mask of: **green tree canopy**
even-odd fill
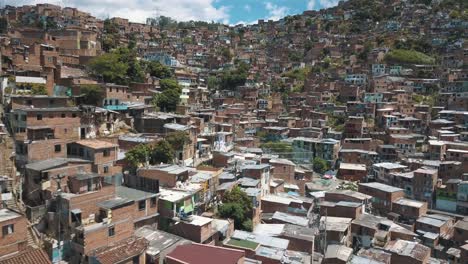
[[[153,96],[153,104],[161,110],[161,111],[172,112],[176,110],[176,107],[180,100],[181,90],[182,90],[180,86],[175,79],[163,79],[159,81],[162,92]]]
[[[145,144],[140,144],[125,153],[125,157],[127,161],[131,167],[136,168],[145,163],[148,158],[149,163],[150,161],[151,155],[153,151],[153,147],[149,145]]]
[[[177,145],[173,146],[169,141],[165,140],[161,140],[154,144],[140,144],[125,153],[125,157],[131,169],[135,169],[148,162],[151,164],[168,163],[172,163],[175,155],[174,149],[176,149]],[[176,136],[171,136],[174,138],[178,137],[184,138],[181,134]],[[174,141],[173,141],[174,144],[180,144]]]
[[[84,104],[93,105],[99,105],[102,101],[104,94],[103,90],[100,85],[90,84],[83,84],[85,85],[80,85],[80,92],[83,96],[83,102]]]
[[[146,62],[146,72],[150,74],[152,76],[156,77],[160,79],[165,79],[170,78],[173,76],[172,72],[170,68],[164,65],[159,62],[155,61],[149,61],[151,62]]]
[[[99,56],[90,61],[88,67],[92,75],[102,81],[124,85],[130,82],[140,82],[144,81],[145,73],[136,57],[136,51],[133,49],[129,49],[125,47],[121,47],[117,49]]]
[[[242,191],[239,187],[235,187],[230,191],[225,194],[223,198],[223,203],[240,203],[245,214],[252,210],[252,203],[250,198],[248,197],[246,193]]]
[[[241,61],[238,61],[236,69],[232,70],[223,71],[221,74],[220,79],[220,85],[222,89],[234,90],[236,87],[244,85],[248,76],[249,66],[245,63]]]
[[[128,67],[126,63],[121,61],[118,53],[106,53],[91,60],[88,66],[90,71],[93,76],[99,79],[102,78],[102,81],[111,83],[122,84],[126,84],[126,78]]]
[[[253,208],[251,199],[247,195],[246,193],[242,191],[239,187],[235,187],[230,191],[225,194],[223,198],[223,203],[218,209],[218,213],[221,217],[233,219],[234,221],[235,228],[248,231],[252,231],[252,220],[249,218]]]
[[[396,63],[417,64],[433,64],[435,63],[435,59],[423,53],[413,50],[396,49],[389,52],[385,55],[385,61],[389,62],[390,63]]]
[[[152,152],[152,160],[153,164],[164,163],[171,163],[174,157],[174,151],[172,147],[167,141],[163,140],[156,143]]]
[[[168,134],[165,138],[166,141],[172,146],[174,150],[182,150],[183,146],[186,144],[190,144],[191,142],[188,134],[184,131],[179,131],[175,132],[172,132]]]
[[[218,210],[219,215],[224,218],[229,218],[234,220],[235,228],[238,229],[242,229],[241,227],[243,222],[244,222],[245,217],[244,212],[242,208],[242,205],[238,203],[228,203],[221,205]]]
[[[104,22],[104,34],[102,40],[102,47],[104,51],[108,52],[113,49],[117,48],[119,43],[119,28],[117,24],[112,22],[110,19],[105,19]]]
[[[313,160],[313,169],[314,171],[322,174],[323,173],[330,169],[327,161],[319,157],[315,157]]]
[[[161,111],[170,112],[174,112],[180,100],[180,95],[181,93],[176,89],[170,89],[162,92],[153,96],[153,105],[158,106]]]
[[[181,90],[181,88],[176,80],[172,79],[161,79],[159,83],[162,91],[171,90],[177,90],[177,91]]]

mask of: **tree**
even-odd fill
[[[89,84],[85,84],[80,86],[80,92],[83,96],[83,102],[84,104],[93,105],[98,105],[102,100],[104,96],[104,94],[102,89],[99,85]]]
[[[218,213],[221,217],[226,218],[230,218],[234,220],[235,228],[248,231],[252,231],[252,222],[250,218],[250,214],[253,208],[251,199],[247,195],[246,193],[242,191],[239,187],[234,187],[231,191],[227,192],[223,198],[223,203],[218,209]]]
[[[131,167],[136,168],[140,166],[141,164],[145,163],[147,159],[150,161],[152,151],[153,151],[152,147],[149,145],[143,144],[139,144],[124,154],[127,161]]]
[[[174,155],[174,151],[172,147],[167,141],[163,140],[156,143],[153,150],[151,154],[152,162],[153,164],[164,163],[172,163]]]
[[[130,49],[125,47],[121,47],[114,51],[114,53],[118,54],[119,58],[119,61],[124,63],[128,65],[127,72],[128,79],[133,82],[141,82],[145,79],[145,74],[141,66],[139,61],[137,59],[137,53],[135,49]]]
[[[172,72],[169,67],[168,67],[164,65],[159,62],[155,61],[149,61],[151,62],[147,62],[146,68],[146,72],[150,74],[150,75],[158,78],[161,79],[171,78],[172,76]]]
[[[106,53],[95,58],[91,60],[88,66],[91,73],[94,77],[98,78],[102,78],[102,81],[107,82],[119,84],[126,84],[126,78],[128,67],[128,65],[120,60],[119,54],[115,53]]]
[[[329,170],[329,166],[326,160],[323,159],[319,157],[315,157],[313,160],[313,169],[314,171],[322,174],[328,170]]]
[[[117,24],[112,22],[110,19],[106,19],[105,21],[104,19],[104,32],[105,34],[102,39],[102,47],[104,51],[108,52],[118,46],[119,38],[119,28]]]
[[[170,112],[176,110],[176,107],[179,102],[181,93],[181,88],[175,79],[161,79],[160,82],[160,87],[162,91],[161,93],[154,95],[153,100],[153,105],[157,106],[160,110]]]
[[[253,231],[253,223],[251,219],[247,219],[242,222],[242,227],[241,229],[249,232]]]
[[[137,59],[137,54],[135,50],[124,47],[121,47],[111,52],[101,55],[91,60],[88,66],[90,71],[93,76],[100,79],[105,82],[110,82],[118,84],[128,84],[129,81],[136,82],[143,82],[145,77],[145,73],[142,68],[140,63]]]
[[[172,132],[168,134],[165,138],[167,142],[171,145],[174,150],[182,150],[184,145],[192,143],[187,133],[183,131],[178,131],[176,132]]]
[[[207,85],[208,89],[212,91],[216,90],[219,85],[219,83],[218,79],[214,76],[209,76],[207,81]]]
[[[233,56],[229,48],[225,47],[221,47],[221,48],[218,52],[218,54],[222,56],[226,61],[231,61]]]
[[[245,218],[243,209],[242,208],[241,204],[237,203],[225,203],[220,206],[218,210],[219,215],[224,218],[229,218],[234,220],[235,228],[238,229],[242,229],[242,222],[243,224]]]
[[[181,90],[181,88],[176,80],[172,79],[163,79],[159,81],[159,84],[162,91],[171,90],[177,90],[177,91]]]
[[[252,202],[245,192],[242,191],[239,187],[235,187],[230,191],[225,194],[223,198],[223,203],[240,203],[242,206],[243,210],[245,214],[250,212],[252,209]]]
[[[249,67],[246,63],[241,61],[237,61],[237,67],[235,70],[231,70],[223,71],[220,77],[220,85],[223,89],[234,90],[236,87],[244,85],[248,76]]]
[[[168,112],[172,112],[176,110],[176,107],[179,102],[181,93],[178,90],[174,89],[168,89],[170,90],[166,90],[161,93],[154,95],[153,100],[153,105],[157,106],[162,111]]]
[[[435,59],[423,53],[414,50],[398,49],[394,49],[386,54],[385,57],[385,61],[389,63],[396,63],[417,64],[433,64],[435,63]]]

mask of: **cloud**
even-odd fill
[[[234,23],[231,23],[230,26],[234,26],[242,24],[245,25],[252,25],[258,23],[258,20],[248,21],[241,20]]]
[[[145,22],[147,17],[154,17],[158,15],[168,16],[179,21],[195,20],[214,21],[224,22],[229,21],[229,7],[225,6],[215,7],[215,0],[124,0],[34,0],[16,0],[14,5],[19,5],[43,3],[48,3],[79,8],[79,9],[90,13],[95,16],[102,18],[113,17],[120,17],[127,18],[131,21],[138,22]]]
[[[319,0],[319,2],[321,6],[321,8],[327,8],[335,6],[338,4],[339,0]]]
[[[338,5],[339,0],[308,0],[307,3],[307,10],[312,10],[316,9],[327,8],[332,7]]]
[[[244,4],[244,10],[248,12],[251,12],[252,9],[250,5],[246,4],[245,6]]]
[[[269,15],[268,19],[273,20],[278,20],[284,17],[288,14],[290,10],[288,7],[284,6],[279,6],[270,2],[266,2],[265,5],[265,7],[269,14],[267,15]]]

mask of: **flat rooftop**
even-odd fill
[[[349,170],[366,171],[366,166],[365,164],[349,163],[340,163],[340,167],[339,169]]]
[[[393,202],[393,203],[406,206],[421,208],[423,205],[424,207],[425,202],[422,202],[405,198],[400,198]]]
[[[83,140],[75,141],[77,142],[75,143],[89,148],[96,149],[101,149],[118,147],[118,145],[113,143],[107,142],[107,141],[88,139]]]
[[[273,214],[272,219],[281,221],[283,222],[297,225],[307,227],[309,223],[309,220],[305,217],[297,216],[281,212],[277,211]]]
[[[239,230],[235,230],[231,238],[234,239],[241,240],[245,240],[257,243],[264,246],[283,249],[287,249],[289,244],[289,240],[263,235],[259,235],[249,232]]]
[[[376,182],[372,182],[370,183],[360,183],[359,185],[365,186],[385,192],[390,192],[390,193],[402,191],[404,190],[402,189],[388,185]]]
[[[22,215],[11,210],[7,209],[0,209],[0,222],[4,222],[10,220],[21,217]]]
[[[176,202],[191,196],[192,195],[190,192],[182,191],[178,191],[167,189],[160,188],[160,193],[159,199],[171,202]]]

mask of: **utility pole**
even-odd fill
[[[61,242],[61,212],[62,214],[61,207],[61,196],[62,192],[61,185],[61,180],[66,176],[59,174],[54,179],[57,183],[57,190],[56,194],[57,204],[58,224],[57,242],[58,254],[58,259],[56,263],[60,263],[62,261]]]

